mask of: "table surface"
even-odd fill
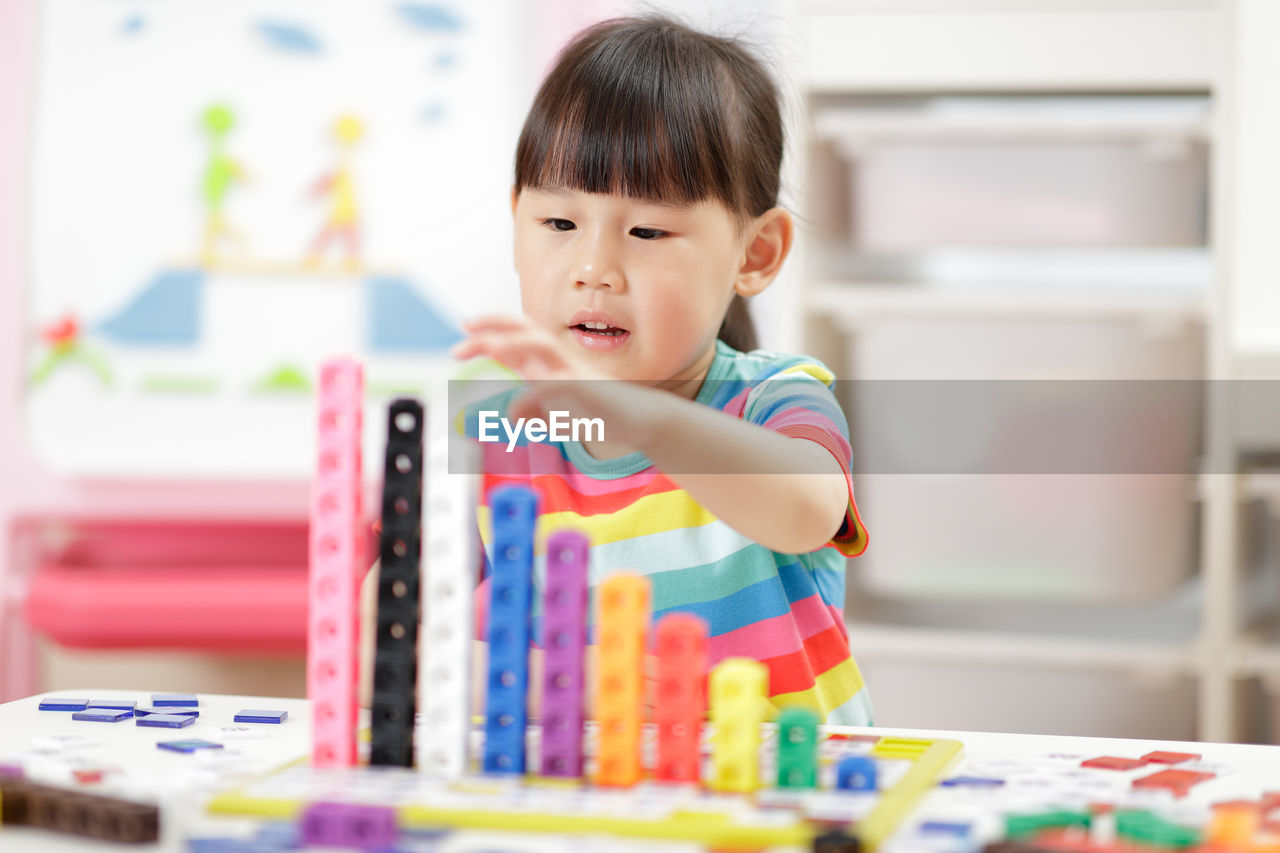
[[[151,705],[151,693],[108,689],[73,689],[38,695],[0,705],[0,763],[23,763],[34,781],[77,787],[72,774],[76,769],[111,769],[100,787],[85,789],[161,803],[162,835],[159,844],[126,847],[40,830],[4,827],[4,841],[21,841],[21,851],[170,851],[184,850],[184,839],[193,834],[222,835],[246,831],[252,821],[205,815],[204,804],[212,794],[307,756],[310,742],[310,708],[307,700],[199,694],[200,716],[193,725],[180,729],[138,727],[132,719],[112,724],[72,720],[71,712],[39,711],[39,703],[46,696],[136,700],[142,705]],[[831,727],[832,732],[962,740],[967,761],[961,772],[984,766],[996,768],[1043,753],[1070,758],[1108,755],[1136,757],[1158,750],[1201,754],[1200,767],[1219,770],[1219,777],[1201,786],[1201,797],[1217,802],[1240,797],[1255,798],[1261,790],[1280,791],[1280,746],[1198,743],[1147,740],[878,728]],[[512,851],[557,849],[547,837],[467,832],[439,849],[453,851],[500,849]],[[200,739],[224,743],[224,749],[185,755],[157,748],[158,741]],[[247,709],[287,710],[289,718],[282,724],[235,724],[234,713]],[[627,851],[681,849],[629,839]]]

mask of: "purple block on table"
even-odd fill
[[[191,740],[169,741],[157,742],[157,748],[184,753],[190,753],[204,749],[220,749],[225,748],[223,744],[197,739],[189,739]]]
[[[23,766],[19,764],[7,763],[0,763],[0,778],[11,778],[20,779],[25,778],[25,774]]]
[[[195,718],[200,716],[199,710],[195,708],[178,706],[170,707],[148,706],[136,707],[133,713],[136,716],[141,717],[155,715],[187,716]]]
[[[133,712],[129,710],[101,708],[90,708],[73,713],[72,720],[107,722],[118,722],[133,717]]]
[[[542,690],[543,735],[541,745],[541,771],[544,776],[581,777],[583,769],[583,676],[587,602],[588,538],[578,531],[564,530],[550,535],[546,549],[546,588],[544,596],[543,630],[544,668]]]
[[[269,723],[278,724],[283,723],[288,716],[286,711],[263,710],[241,710],[234,715],[234,722]]]
[[[88,708],[127,710],[132,711],[137,707],[138,703],[134,701],[111,699],[105,700],[91,700],[88,704]]]
[[[172,693],[163,693],[161,694],[152,694],[152,705],[159,707],[182,706],[198,706],[198,697],[194,694]]]
[[[56,697],[48,697],[40,701],[39,710],[62,711],[82,711],[86,709],[90,700],[78,698]]]
[[[397,834],[394,809],[390,807],[328,802],[314,802],[307,807],[301,818],[301,841],[307,845],[354,847],[365,850],[393,847]]]
[[[151,714],[146,716],[137,717],[137,726],[175,728],[182,728],[192,725],[196,718],[192,716],[178,715]]]

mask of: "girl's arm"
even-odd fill
[[[534,328],[522,319],[489,318],[466,325],[472,336],[453,350],[458,358],[488,354],[534,382],[511,404],[508,417],[547,417],[551,410],[568,411],[574,417],[601,418],[610,450],[623,448],[642,451],[671,479],[726,524],[770,549],[786,553],[803,553],[819,549],[836,535],[848,509],[849,495],[846,478],[837,459],[817,442],[791,437],[738,419],[665,390],[595,374],[572,363],[552,335]]]
[[[787,436],[669,393],[646,388],[636,388],[652,397],[641,406],[635,446],[651,459],[663,473],[726,524],[773,551],[799,554],[819,549],[837,534],[848,507],[848,487],[841,466],[829,451],[814,441]]]

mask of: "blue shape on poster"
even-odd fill
[[[98,334],[121,343],[149,345],[192,345],[196,343],[199,331],[199,309],[205,274],[202,270],[163,270],[156,274],[138,295],[120,311],[94,328]]]
[[[283,52],[310,54],[318,54],[321,50],[321,43],[308,29],[298,24],[267,20],[261,20],[256,25],[257,32],[262,36],[269,46]]]
[[[121,30],[124,35],[129,36],[137,35],[146,27],[146,18],[140,13],[134,13],[125,18],[122,23]]]
[[[429,31],[444,32],[456,32],[462,29],[462,21],[448,8],[436,5],[416,3],[402,3],[396,7],[396,10],[407,24],[416,28]]]
[[[414,288],[408,280],[389,276],[374,276],[366,281],[368,327],[367,332],[367,348],[372,352],[436,351],[446,349],[462,339],[462,334],[455,324]]]
[[[433,62],[435,69],[440,70],[447,70],[451,68],[456,64],[457,58],[456,54],[450,51],[446,51],[438,54],[434,57]]]
[[[429,123],[434,123],[440,121],[443,117],[445,113],[445,105],[440,102],[434,102],[427,105],[423,111],[423,120]]]

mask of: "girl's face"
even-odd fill
[[[739,280],[746,242],[727,207],[710,199],[693,205],[668,205],[626,197],[569,190],[526,189],[513,199],[516,270],[519,276],[524,314],[534,323],[551,331],[590,367],[622,379],[674,385],[703,379],[713,357],[717,333]]]

